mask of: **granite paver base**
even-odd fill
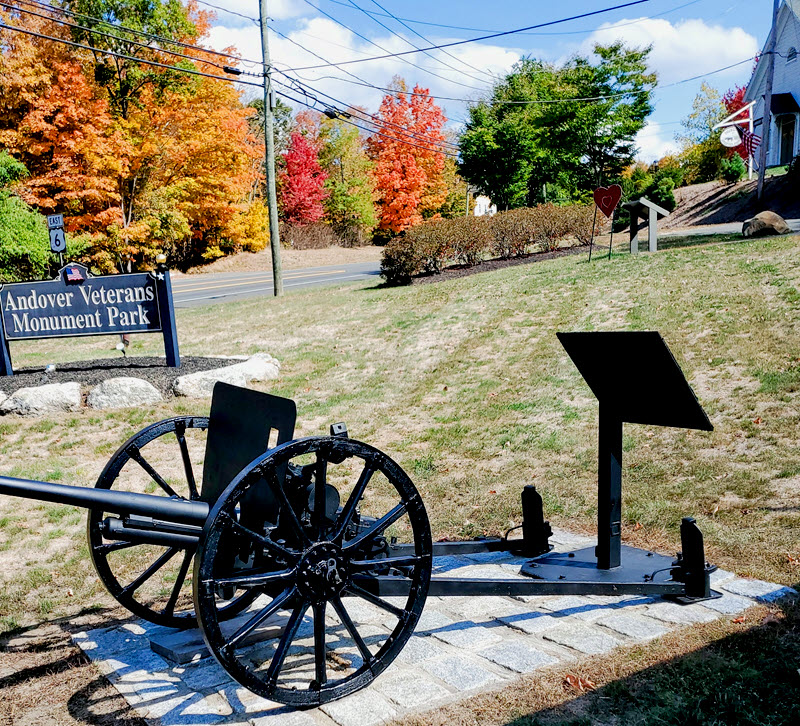
[[[732,572],[718,571],[712,575],[713,587],[724,595],[721,599],[685,606],[647,597],[556,596],[428,598],[418,628],[392,665],[367,688],[341,700],[309,711],[296,711],[256,696],[234,682],[210,657],[196,657],[193,662],[177,664],[152,651],[151,640],[163,642],[164,636],[176,632],[141,622],[75,634],[74,640],[139,714],[155,726],[223,725],[232,726],[366,726],[434,708],[479,692],[502,687],[517,678],[541,668],[564,666],[577,660],[657,638],[680,628],[738,614],[759,602],[768,603],[795,592],[787,587],[764,582],[737,578]],[[516,577],[524,559],[495,553],[436,558],[433,573],[453,577]],[[348,610],[362,632],[380,634],[382,625],[372,609],[348,598]],[[560,552],[591,545],[591,539],[557,531],[551,540]],[[171,642],[185,638],[187,643],[197,642],[197,630],[171,637]]]

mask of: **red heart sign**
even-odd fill
[[[616,184],[609,187],[600,187],[594,191],[594,200],[597,206],[604,215],[610,218],[620,201],[622,194],[622,189],[620,185]]]

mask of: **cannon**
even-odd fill
[[[371,445],[349,438],[345,424],[333,424],[328,435],[295,439],[296,405],[291,400],[218,382],[208,417],[179,416],[148,426],[119,447],[92,488],[0,477],[0,493],[87,508],[89,549],[99,577],[113,597],[135,615],[162,626],[180,628],[199,627],[211,654],[235,680],[258,695],[299,708],[313,707],[345,696],[369,684],[395,659],[415,629],[428,596],[588,594],[603,595],[639,594],[663,596],[685,603],[716,597],[708,578],[715,568],[705,561],[703,537],[692,517],[681,521],[682,551],[673,558],[621,545],[622,425],[627,422],[711,430],[710,422],[660,335],[654,332],[559,333],[559,339],[600,402],[597,547],[566,553],[552,552],[540,494],[529,484],[522,491],[522,536],[434,542],[422,498],[411,479],[395,461]],[[462,578],[431,576],[434,555],[504,551],[527,558],[521,570],[505,578]],[[364,610],[380,613],[382,628],[363,627]],[[204,453],[190,438],[205,435]],[[202,458],[202,480],[195,474],[198,455]]]

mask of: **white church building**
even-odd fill
[[[771,107],[772,112],[770,134],[764,134],[763,123],[765,104],[764,100],[768,67],[767,56],[762,52],[746,91],[745,103],[756,102],[752,112],[755,120],[754,133],[763,139],[768,138],[767,167],[786,165],[800,153],[800,59],[800,0],[783,0],[778,16],[775,30],[776,34],[773,93]],[[771,32],[764,49],[770,48]]]

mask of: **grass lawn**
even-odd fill
[[[435,537],[495,535],[520,522],[519,494],[524,484],[535,483],[545,499],[546,514],[557,526],[592,533],[596,514],[596,401],[555,338],[556,330],[658,330],[665,337],[716,428],[710,433],[629,425],[624,436],[623,535],[627,543],[670,552],[678,549],[680,517],[694,515],[705,533],[708,559],[739,574],[795,586],[800,580],[800,333],[800,238],[791,237],[666,250],[652,255],[615,254],[610,261],[574,256],[429,285],[387,289],[360,283],[177,313],[182,352],[188,355],[268,352],[282,361],[282,376],[266,389],[297,400],[301,435],[326,433],[330,422],[346,421],[351,435],[379,447],[400,462],[422,492]],[[762,626],[759,613],[745,624],[728,622],[649,645],[636,654],[606,658],[588,675],[602,688],[577,700],[557,681],[530,682],[425,719],[419,723],[575,723],[800,723],[800,639],[796,612],[791,611]],[[77,612],[81,606],[109,607],[113,604],[93,575],[84,539],[83,514],[65,507],[0,499],[0,631],[13,631]],[[88,411],[46,419],[0,418],[0,473],[90,486],[118,445],[146,423],[180,413],[206,413],[208,404],[178,399],[149,409],[104,413]],[[112,355],[115,339],[79,339],[12,345],[16,366]],[[131,354],[159,354],[159,337],[138,335]],[[631,360],[616,362],[621,386],[630,375],[648,375]]]

